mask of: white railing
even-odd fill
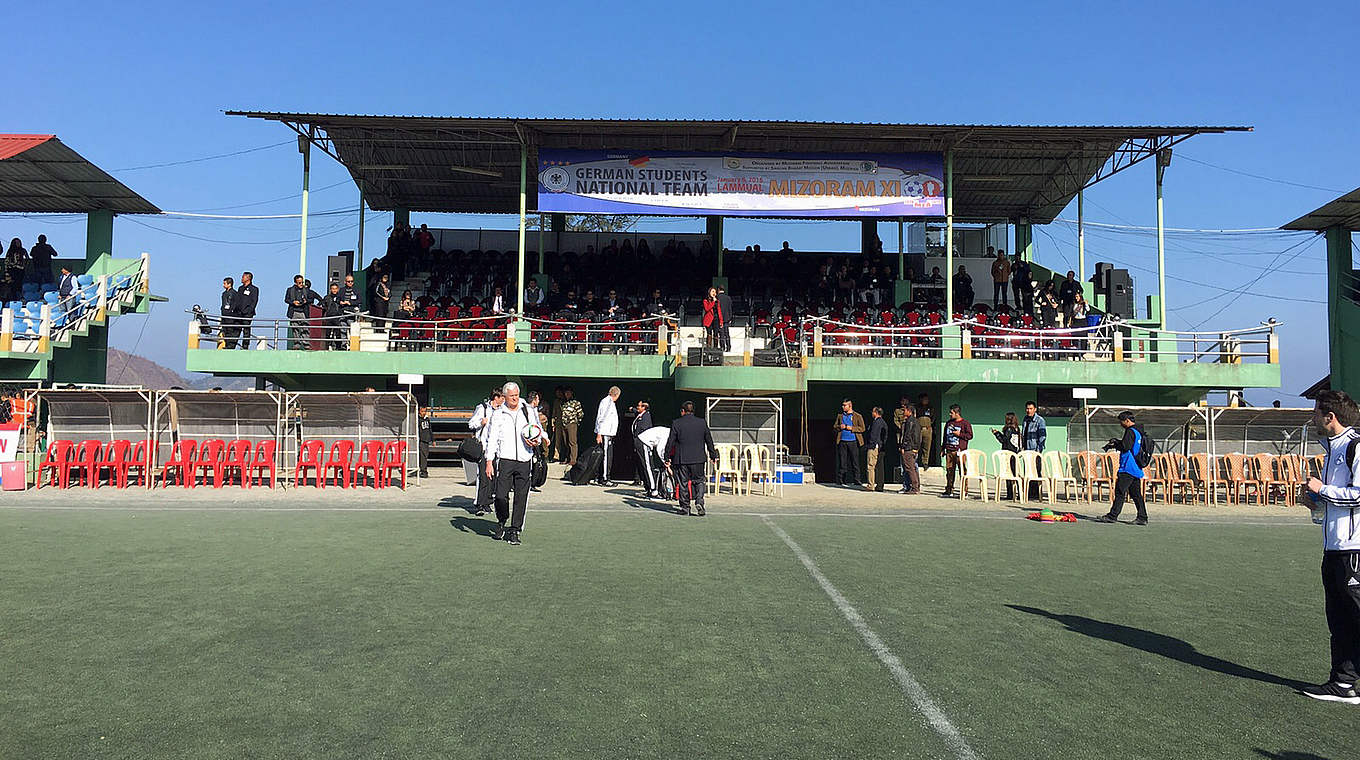
[[[119,311],[125,305],[134,305],[137,297],[148,292],[149,272],[149,254],[143,253],[139,258],[112,272],[92,277],[89,282],[77,286],[69,295],[54,302],[43,302],[37,314],[27,307],[19,313],[5,307],[0,324],[0,349],[26,353],[46,353],[53,341],[59,341],[94,322],[103,322],[110,310]]]

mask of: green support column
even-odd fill
[[[395,208],[393,211],[393,227],[399,224],[406,225],[409,229],[410,223],[410,210],[403,208]]]
[[[1164,229],[1163,212],[1163,180],[1166,169],[1169,165],[1171,154],[1170,149],[1163,149],[1158,152],[1156,160],[1156,207],[1158,278],[1158,299],[1159,311],[1157,315],[1149,314],[1149,318],[1157,318],[1160,328],[1165,329],[1167,325],[1165,262]]]
[[[716,278],[724,278],[723,233],[723,217],[717,216],[707,216],[706,221],[706,232],[717,255],[717,265]]]
[[[953,285],[954,268],[953,263],[953,198],[954,194],[953,171],[953,154],[952,149],[946,152],[945,179],[945,206],[946,228],[945,242],[946,260],[946,320],[952,319],[954,312]]]
[[[1085,257],[1084,234],[1084,190],[1079,188],[1077,197],[1078,203],[1077,229],[1078,247],[1078,269],[1077,273],[1079,282],[1085,282]]]
[[[566,215],[559,213],[550,214],[550,227],[554,234],[553,241],[553,250],[560,254],[563,250],[562,244],[561,235],[566,229]]]
[[[877,219],[861,219],[861,253],[866,256],[879,254],[878,249]]]
[[[1022,219],[1015,224],[1015,253],[1020,255],[1025,262],[1033,262],[1033,232],[1031,223]]]
[[[298,147],[303,159],[303,170],[301,196],[300,264],[297,271],[305,276],[306,268],[309,212],[309,195],[310,155],[311,141],[300,134]]]
[[[524,297],[525,286],[526,227],[527,191],[527,146],[521,144],[518,233],[517,288],[517,312],[522,318],[525,310]]]
[[[98,210],[87,213],[87,226],[86,261],[87,265],[91,264],[102,255],[112,256],[112,245],[114,212],[107,210]]]
[[[362,188],[360,192],[359,203],[358,236],[356,252],[357,256],[356,270],[362,271],[364,267],[364,246],[365,224],[365,198]]]
[[[1360,353],[1355,350],[1360,343],[1360,325],[1355,324],[1354,316],[1360,308],[1347,298],[1344,287],[1353,277],[1352,232],[1338,225],[1325,230],[1328,279],[1328,312],[1329,336],[1330,387],[1335,390],[1343,390],[1352,395],[1360,393]]]

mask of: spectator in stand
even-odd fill
[[[418,306],[411,290],[404,290],[396,315],[397,319],[413,319],[416,314]]]
[[[884,491],[884,483],[883,470],[884,459],[882,455],[886,448],[888,435],[887,424],[883,417],[883,408],[876,406],[871,409],[871,422],[867,431],[866,454],[866,470],[867,482],[864,486],[865,490],[880,492]]]
[[[344,324],[349,325],[362,310],[362,299],[356,287],[353,274],[348,274],[344,279],[344,285],[340,290],[340,303],[345,314]]]
[[[1013,412],[1006,412],[1003,427],[1000,431],[993,428],[991,432],[1000,444],[1003,451],[1019,454],[1021,435],[1017,415]],[[1015,486],[1014,482],[1007,482],[1007,500],[1015,498]]]
[[[1089,310],[1083,294],[1080,290],[1075,293],[1073,301],[1068,308],[1066,318],[1066,322],[1069,327],[1076,328],[1084,328],[1088,326]]]
[[[707,294],[702,303],[703,310],[702,323],[705,329],[706,336],[706,346],[710,348],[717,348],[720,344],[718,333],[722,325],[721,310],[718,299],[718,292],[716,287],[709,287]]]
[[[536,307],[541,305],[545,302],[546,294],[540,288],[536,279],[530,279],[525,289],[524,298],[526,307]]]
[[[974,291],[971,277],[964,266],[960,265],[954,279],[954,306],[956,311],[970,309],[974,302]]]
[[[494,292],[492,300],[491,311],[494,314],[506,314],[506,305],[502,286],[496,286]]]
[[[622,317],[622,304],[614,288],[610,288],[606,296],[602,302],[600,311],[609,318],[616,319]]]
[[[304,285],[305,281],[303,275],[296,275],[293,279],[293,285],[288,288],[285,294],[286,315],[290,323],[291,342],[290,347],[294,350],[305,350],[308,346],[308,327],[305,321],[309,318],[309,308],[311,304],[311,290]]]
[[[1055,293],[1043,292],[1039,296],[1035,314],[1036,320],[1041,328],[1054,329],[1061,327],[1061,312]]]
[[[415,237],[420,252],[423,257],[427,257],[434,243],[434,237],[432,233],[428,228],[427,224],[421,224],[418,232]]]
[[[1064,312],[1069,311],[1076,295],[1082,292],[1081,283],[1077,281],[1075,270],[1069,270],[1058,288],[1058,297]]]
[[[223,348],[229,350],[236,348],[236,337],[239,331],[236,316],[238,297],[237,292],[234,288],[234,282],[232,278],[228,277],[223,279],[223,291],[221,295],[220,314],[221,321],[220,330]]]
[[[962,415],[960,406],[956,404],[949,407],[949,420],[945,422],[943,448],[945,454],[946,486],[942,496],[947,498],[955,496],[954,487],[961,465],[960,454],[967,449],[973,435],[972,425]]]
[[[787,241],[783,241],[782,246],[779,253],[784,255],[791,254],[795,251],[790,247],[789,241],[785,240]]]
[[[863,443],[863,434],[866,429],[862,416],[853,410],[853,402],[849,399],[844,399],[841,406],[841,412],[836,419],[836,482],[843,486],[858,487],[860,479],[859,462],[859,450]]]
[[[241,275],[241,286],[237,292],[236,317],[237,315],[241,337],[239,347],[243,349],[249,349],[253,338],[252,327],[252,322],[256,314],[259,293],[258,288],[253,285],[253,274],[248,271]]]
[[[932,267],[932,271],[928,280],[931,285],[944,285],[946,279],[940,270],[938,266]]]
[[[18,237],[12,239],[5,256],[5,269],[12,282],[15,292],[21,292],[29,259],[28,252]]]
[[[563,400],[559,405],[561,410],[560,419],[560,425],[556,426],[554,435],[556,452],[560,461],[570,466],[574,466],[577,460],[579,443],[578,434],[579,425],[584,417],[584,411],[580,402],[574,398],[574,389],[568,386],[563,388]]]
[[[345,331],[342,326],[342,321],[345,310],[338,282],[331,282],[328,294],[321,299],[322,323],[325,327],[325,345],[327,350],[341,350],[347,348],[347,343],[344,339]]]
[[[371,303],[371,314],[375,317],[382,319],[388,318],[391,293],[388,274],[384,273],[379,276],[373,291]]]
[[[550,311],[555,313],[563,308],[565,303],[564,295],[561,291],[559,282],[554,278],[550,284],[544,303]]]
[[[1020,253],[1014,254],[1011,272],[1015,307],[1020,309],[1022,313],[1032,313],[1033,307],[1033,294],[1032,271],[1028,262],[1024,260]]]
[[[717,299],[719,306],[719,313],[721,320],[718,333],[720,351],[728,352],[731,348],[730,328],[735,318],[731,299],[723,287],[718,287],[717,292]]]
[[[991,266],[991,272],[993,283],[993,305],[996,306],[1008,304],[1007,294],[1011,272],[1011,265],[1003,250],[996,252],[994,261]],[[993,247],[989,246],[988,251],[991,256]]]
[[[64,300],[69,297],[75,292],[77,285],[76,279],[68,265],[63,264],[61,267],[61,275],[59,279],[58,289],[59,299]]]
[[[921,484],[917,464],[921,443],[921,429],[912,406],[904,395],[900,401],[901,405],[895,414],[898,430],[898,448],[902,464],[903,476],[902,484],[899,494],[919,494]]]
[[[40,234],[37,242],[30,252],[30,257],[35,274],[35,282],[41,285],[47,285],[53,283],[52,261],[57,255],[55,249],[48,243],[45,235]]]
[[[644,308],[645,312],[649,315],[658,314],[667,314],[667,307],[662,296],[662,291],[658,288],[654,288],[650,299]]]

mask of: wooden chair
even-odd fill
[[[1002,501],[1003,485],[1014,483],[1020,503],[1025,503],[1027,494],[1016,471],[1016,453],[1002,450],[993,452],[992,457],[993,473],[996,501]]]
[[[1178,489],[1181,491],[1182,500],[1185,504],[1192,502],[1194,497],[1194,481],[1188,477],[1188,461],[1186,455],[1166,453],[1160,456],[1165,456],[1166,468],[1163,473],[1167,481],[1167,493],[1168,503],[1172,502]]]
[[[1073,494],[1080,494],[1080,488],[1076,479],[1071,472],[1071,459],[1067,452],[1055,450],[1043,453],[1044,471],[1047,475],[1050,489],[1050,503],[1056,503],[1058,486],[1063,486],[1063,499],[1069,503],[1075,500]]]
[[[1019,454],[1018,460],[1020,464],[1019,470],[1022,486],[1027,490],[1030,483],[1039,483],[1040,498],[1043,498],[1045,488],[1048,493],[1048,501],[1053,504],[1054,498],[1053,484],[1048,477],[1040,473],[1040,453],[1033,451],[1024,451]]]
[[[960,495],[961,500],[967,498],[968,492],[968,484],[972,481],[978,481],[981,498],[985,503],[988,492],[986,465],[987,459],[984,453],[976,449],[968,449],[960,453],[960,458],[962,473],[962,479]]]
[[[716,446],[719,456],[718,464],[712,475],[709,485],[712,493],[716,494],[720,491],[723,476],[729,476],[733,495],[739,494],[741,486],[741,471],[737,447],[730,444],[719,444]]]

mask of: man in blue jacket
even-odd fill
[[[1120,451],[1118,475],[1116,479],[1114,498],[1109,513],[1096,518],[1095,522],[1110,523],[1116,522],[1126,498],[1131,497],[1137,510],[1137,516],[1132,524],[1143,526],[1148,524],[1146,508],[1142,492],[1141,480],[1144,472],[1138,462],[1138,457],[1143,450],[1144,432],[1136,427],[1134,414],[1126,410],[1118,415],[1120,425],[1125,429],[1123,439],[1112,439],[1105,448]]]
[[[1023,451],[1033,451],[1041,455],[1046,449],[1046,420],[1037,413],[1037,406],[1035,401],[1029,401],[1025,407],[1025,416],[1020,423],[1021,445]],[[1029,498],[1037,501],[1040,497],[1040,487],[1038,481],[1029,483]],[[1037,468],[1036,474],[1043,476],[1042,459],[1036,462]]]

